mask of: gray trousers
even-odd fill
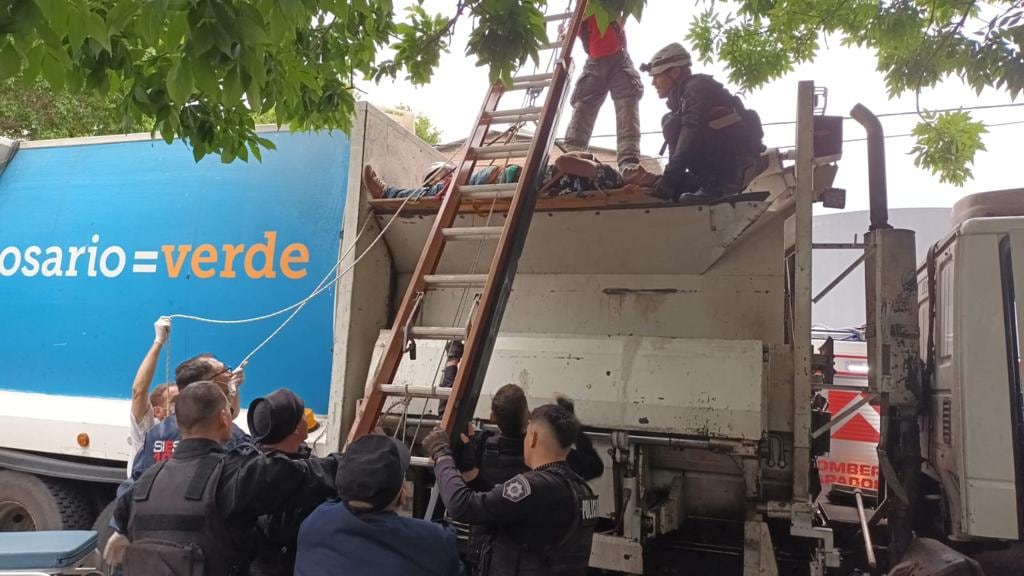
[[[627,52],[623,50],[617,54],[598,59],[588,58],[571,97],[571,103],[574,109],[566,134],[564,144],[570,150],[583,150],[588,147],[598,113],[606,98],[610,92],[614,104],[616,115],[617,158],[619,170],[630,164],[640,164],[640,135],[639,102],[644,90],[641,79]]]

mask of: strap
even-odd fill
[[[196,471],[193,475],[185,494],[186,500],[198,501],[202,499],[202,495],[211,477],[221,464],[223,459],[222,455],[212,454],[203,457],[197,467]]]
[[[144,473],[134,485],[133,494],[133,501],[139,502],[148,500],[149,498],[153,483],[157,476],[162,470],[167,461],[162,461],[153,466],[149,474]]]
[[[205,517],[197,515],[169,514],[140,514],[133,519],[135,532],[202,532],[205,526]]]
[[[729,113],[719,118],[712,120],[708,123],[708,127],[714,130],[720,130],[738,123],[742,120],[739,114],[734,110]]]

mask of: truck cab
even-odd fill
[[[1021,328],[1015,295],[1024,291],[1024,189],[981,193],[962,199],[953,209],[951,234],[934,246],[919,271],[920,317],[923,359],[927,362],[925,385],[928,389],[922,452],[927,455],[926,473],[934,475],[941,487],[943,531],[953,540],[998,539],[1019,541],[1024,533],[1024,461],[1022,428],[1024,420],[1020,374]]]

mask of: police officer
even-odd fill
[[[201,354],[185,361],[178,365],[175,371],[175,383],[180,393],[193,383],[200,381],[211,381],[227,387],[232,417],[237,417],[240,411],[239,405],[240,399],[239,390],[244,381],[243,369],[233,370],[211,354]],[[134,459],[131,477],[135,481],[150,467],[156,463],[170,459],[181,436],[176,416],[172,414],[146,433],[142,448]],[[232,433],[226,445],[228,449],[239,447],[251,447],[252,440],[242,429],[232,424],[231,429]]]
[[[529,417],[529,411],[525,392],[517,384],[506,384],[497,390],[492,399],[490,420],[497,425],[498,431],[485,430],[475,434],[467,444],[457,447],[455,457],[459,468],[475,490],[486,491],[530,469],[524,461],[524,437]],[[574,442],[575,446],[568,454],[567,461],[570,468],[585,480],[591,480],[603,474],[604,464],[581,427]],[[556,403],[574,414],[574,405],[571,399],[559,396]]]
[[[306,420],[304,402],[292,390],[281,388],[252,401],[247,412],[248,426],[257,447],[264,455],[279,455],[296,460],[305,460],[311,456],[311,449],[305,444],[310,428]],[[294,570],[297,538],[302,521],[314,510],[318,503],[310,502],[307,506],[260,517],[256,558],[250,566],[250,576],[290,576]]]
[[[183,438],[171,458],[148,469],[131,488],[117,500],[114,514],[118,525],[127,527],[122,533],[130,541],[124,559],[127,575],[176,576],[183,574],[202,576],[247,574],[256,540],[255,520],[261,515],[276,513],[322,501],[334,494],[338,463],[336,455],[321,459],[294,460],[281,455],[262,455],[252,452],[225,452],[222,444],[230,438],[232,420],[229,402],[217,383],[200,382],[189,385],[177,398],[176,410]],[[108,562],[121,563],[116,554],[108,554]]]
[[[492,525],[497,528],[494,538],[483,550],[478,574],[492,576],[547,574],[552,575],[583,575],[587,571],[596,517],[596,499],[587,484],[569,468],[566,458],[579,431],[579,424],[573,413],[555,403],[536,408],[531,414],[524,441],[524,458],[530,469],[485,493],[475,492],[466,483],[454,464],[447,434],[443,429],[436,429],[424,439],[423,445],[435,460],[434,469],[442,499],[451,517],[463,523]]]
[[[762,127],[757,113],[746,109],[740,100],[709,75],[691,73],[691,56],[679,43],[673,43],[658,51],[649,63],[641,64],[641,70],[649,73],[659,97],[666,100],[670,111],[662,120],[663,132],[670,157],[662,178],[657,182],[653,196],[686,204],[700,204],[712,202],[720,198],[740,193],[760,171],[760,154],[764,151]]]

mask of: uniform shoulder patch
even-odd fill
[[[528,480],[521,474],[505,482],[503,486],[502,497],[513,502],[518,502],[528,497],[531,493],[531,487]]]

